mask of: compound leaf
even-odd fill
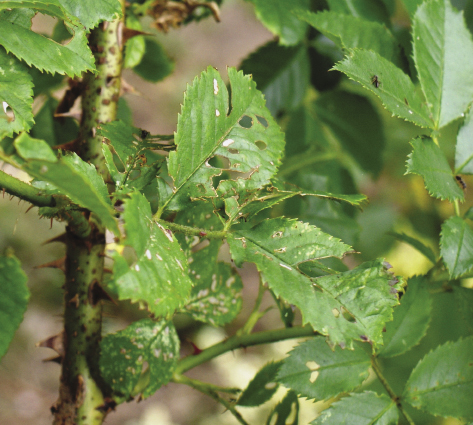
[[[123,330],[105,336],[101,343],[101,354],[99,362],[102,376],[114,392],[125,397],[135,396],[141,393],[141,397],[145,398],[151,395],[158,389],[169,381],[179,358],[179,338],[172,322],[163,320],[156,323],[150,319],[142,319],[132,324]],[[146,362],[148,367],[143,371]]]
[[[418,137],[410,142],[413,148],[412,152],[408,157],[406,173],[418,174],[424,178],[425,186],[431,196],[438,198],[442,200],[447,199],[451,201],[458,200],[464,201],[464,193],[457,184],[452,174],[452,171],[444,154],[431,138],[427,137]]]
[[[148,310],[156,316],[167,316],[184,305],[192,286],[192,282],[187,273],[187,260],[172,232],[161,225],[153,221],[149,203],[143,195],[134,191],[125,202],[123,215],[125,236],[120,245],[113,247],[111,254],[115,261],[113,278],[109,284],[118,294],[119,300],[128,299],[134,302],[143,302],[147,304]],[[136,255],[136,259],[129,267],[122,255],[125,245],[133,248]]]
[[[16,331],[23,319],[23,315],[26,310],[30,294],[27,284],[27,277],[21,268],[19,260],[14,256],[8,253],[4,256],[0,254],[0,288],[2,295],[0,298],[0,320],[2,324],[0,328],[0,360],[6,352],[13,338]]]
[[[336,347],[333,352],[323,337],[316,337],[298,345],[291,351],[279,370],[277,378],[279,382],[295,391],[299,395],[311,399],[324,400],[342,393],[351,391],[360,386],[369,375],[369,369],[371,365],[370,357],[363,349],[346,350]]]
[[[352,394],[332,404],[330,408],[326,410],[315,420],[310,425],[336,425],[344,423],[354,425],[397,425],[399,420],[398,415],[398,410],[394,401],[385,395],[379,395],[373,392],[368,391],[358,394]]]
[[[458,418],[473,418],[473,405],[471,401],[473,394],[473,336],[453,342],[449,341],[429,353],[417,364],[407,382],[403,398],[413,406],[426,411],[435,415]]]
[[[335,69],[345,73],[351,79],[357,81],[380,98],[386,109],[396,116],[408,121],[412,122],[421,127],[432,128],[434,123],[430,118],[424,102],[417,93],[414,85],[410,78],[401,70],[392,63],[375,52],[359,49],[353,49],[349,51],[349,56],[334,66]]]
[[[442,228],[440,244],[440,252],[451,278],[457,278],[470,271],[473,267],[473,231],[467,222],[458,216],[453,216],[448,219],[442,224]]]
[[[473,42],[469,31],[466,26],[462,13],[455,11],[449,0],[425,1],[416,11],[413,22],[413,55],[420,83],[426,98],[430,113],[436,128],[441,128],[460,116],[465,112],[473,97],[473,75],[470,71],[473,67]]]

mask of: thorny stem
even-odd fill
[[[391,398],[405,418],[410,425],[415,425],[414,421],[412,420],[407,412],[402,405],[399,396],[396,395],[387,381],[382,372],[378,363],[376,357],[371,357],[371,364],[373,369],[379,380],[386,390]]]
[[[221,391],[222,390],[218,387],[193,379],[187,377],[179,374],[174,374],[173,381],[177,383],[181,383],[189,386],[211,397],[231,412],[241,425],[248,425],[241,415],[235,408],[233,404],[229,401],[222,397],[220,397],[217,391]]]

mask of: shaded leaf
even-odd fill
[[[410,376],[404,392],[403,398],[413,406],[435,415],[458,418],[473,418],[473,405],[471,401],[473,394],[473,336],[453,342],[450,341],[438,347],[426,355],[417,365]]]
[[[156,82],[163,80],[166,77],[171,74],[174,69],[174,62],[169,58],[161,45],[153,39],[145,38],[144,41],[145,45],[144,50],[145,50],[141,60],[133,69],[135,73],[147,81]]]
[[[417,276],[409,279],[406,292],[401,301],[401,305],[394,310],[394,317],[393,321],[386,324],[386,332],[384,336],[384,346],[379,350],[378,355],[382,357],[393,357],[404,353],[414,347],[426,334],[431,319],[432,301],[429,294],[426,280],[422,277]]]
[[[236,404],[242,406],[250,407],[258,406],[270,400],[277,390],[279,385],[276,379],[277,372],[280,367],[282,362],[270,362],[260,369],[240,396]]]
[[[466,221],[456,215],[446,220],[442,225],[442,229],[440,243],[440,253],[449,272],[451,278],[457,278],[470,271],[473,267],[473,231]]]
[[[125,397],[135,396],[141,393],[141,397],[145,398],[151,395],[163,385],[168,383],[179,358],[179,338],[172,322],[163,320],[158,322],[147,319],[142,319],[115,333],[106,335],[101,342],[101,354],[99,360],[101,375],[114,392]]]
[[[266,422],[266,425],[298,425],[299,406],[299,402],[297,396],[294,391],[289,391],[280,403],[278,403],[274,409],[270,414]]]
[[[330,10],[334,12],[341,13],[354,16],[355,17],[377,22],[382,22],[389,25],[389,15],[384,4],[376,0],[359,0],[355,1],[349,0],[327,0]]]
[[[408,244],[417,250],[421,253],[428,259],[429,259],[431,263],[435,265],[437,261],[437,257],[436,256],[430,247],[426,246],[424,243],[417,239],[409,236],[403,233],[389,232],[388,234],[392,236],[397,240]]]
[[[395,403],[386,395],[379,395],[373,392],[366,391],[359,394],[353,394],[338,401],[332,404],[330,408],[326,410],[315,420],[310,425],[338,425],[343,423],[354,425],[394,425],[398,424],[399,416],[398,410]]]
[[[396,116],[422,127],[432,128],[434,124],[430,118],[424,102],[417,93],[416,89],[410,78],[400,69],[390,62],[375,52],[358,49],[354,49],[349,52],[349,56],[334,66],[335,69],[345,73],[349,78],[358,82],[378,96],[381,100],[386,109]]]
[[[406,173],[418,174],[424,178],[425,186],[431,196],[442,199],[447,199],[451,201],[458,200],[464,201],[464,193],[457,184],[452,174],[452,171],[444,154],[431,138],[425,136],[414,139],[409,143],[413,146],[413,151],[408,157]]]
[[[30,294],[27,284],[27,277],[21,268],[19,260],[14,256],[8,253],[4,256],[0,254],[0,288],[2,295],[0,298],[0,320],[2,324],[0,328],[0,360],[7,351],[17,329],[23,320],[23,316],[26,310]]]
[[[473,143],[471,143],[471,136],[473,129],[473,110],[470,109],[458,131],[455,150],[455,174],[473,174]]]
[[[277,376],[279,382],[295,391],[299,395],[310,399],[323,400],[351,391],[360,386],[368,377],[371,364],[370,356],[363,350],[359,348],[353,351],[343,350],[337,346],[333,352],[323,337],[316,337],[298,345],[289,353],[289,357],[285,358]]]
[[[454,288],[454,293],[456,301],[459,306],[466,325],[471,333],[473,333],[473,289],[460,286],[456,285]]]
[[[473,67],[473,42],[470,33],[466,27],[462,13],[453,9],[450,0],[424,2],[416,11],[413,21],[413,55],[420,83],[426,98],[430,113],[436,128],[441,128],[464,114],[473,97],[473,75],[470,71]]]

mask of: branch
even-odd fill
[[[0,170],[0,189],[6,192],[32,204],[39,207],[56,207],[56,202],[53,196],[51,195],[42,194],[39,190],[28,184],[23,182],[12,176]]]

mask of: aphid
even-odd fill
[[[371,79],[371,81],[372,85],[376,87],[377,88],[379,88],[380,84],[380,83],[379,79],[377,75],[373,75]]]
[[[462,188],[464,191],[467,187],[467,186],[465,182],[464,181],[461,176],[457,175],[456,174],[455,178],[459,184]]]

